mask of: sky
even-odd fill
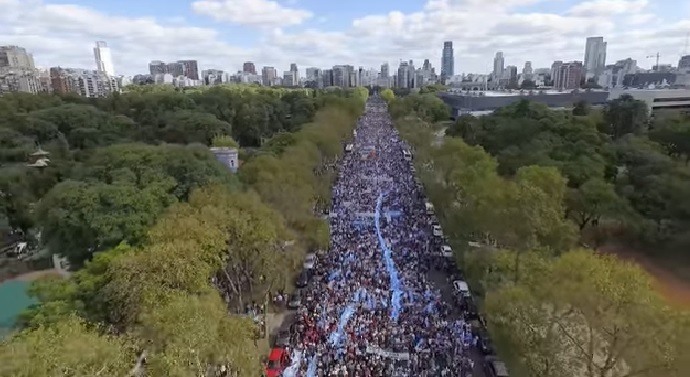
[[[377,0],[90,0],[0,0],[0,45],[18,45],[32,52],[38,67],[58,66],[95,69],[93,47],[96,40],[106,41],[111,48],[116,74],[131,75],[147,72],[150,60],[174,61],[184,59],[197,59],[201,69],[214,68],[234,72],[240,70],[244,61],[253,61],[259,71],[265,65],[286,71],[295,62],[303,73],[306,67],[326,68],[339,64],[379,68],[386,61],[395,69],[401,60],[413,59],[418,67],[427,57],[439,73],[443,41],[453,41],[456,73],[486,73],[490,71],[496,51],[504,51],[506,65],[523,66],[528,59],[534,68],[549,67],[554,60],[583,60],[586,36],[603,36],[608,43],[607,64],[630,57],[637,60],[639,66],[647,68],[655,64],[655,59],[646,57],[660,52],[660,64],[677,64],[679,58],[686,50],[686,42],[690,27],[690,0]]]

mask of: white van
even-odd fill
[[[446,258],[453,258],[453,251],[451,247],[447,245],[443,245],[441,248],[441,256],[445,257]]]
[[[434,214],[434,208],[433,204],[427,201],[426,203],[425,201],[425,209],[427,214],[430,215]]]
[[[350,151],[351,153],[354,147],[354,145],[352,144],[347,144],[345,148],[345,151],[349,153]]]
[[[403,156],[406,161],[411,161],[412,159],[412,154],[407,150],[403,150]]]

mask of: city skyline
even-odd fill
[[[4,44],[22,46],[34,54],[37,67],[58,66],[93,67],[93,41],[106,41],[112,51],[113,62],[118,74],[132,75],[146,72],[150,60],[174,61],[192,59],[199,61],[200,69],[216,68],[232,72],[241,70],[243,62],[252,61],[257,67],[272,66],[282,73],[293,61],[299,67],[329,67],[340,64],[378,68],[385,61],[395,67],[400,59],[421,62],[428,57],[434,67],[441,68],[440,50],[444,41],[453,41],[456,73],[490,73],[496,51],[503,51],[506,64],[522,67],[528,59],[534,67],[548,67],[555,60],[583,60],[586,36],[603,36],[608,44],[607,63],[631,57],[642,67],[652,67],[654,61],[645,57],[660,52],[660,64],[676,64],[685,47],[686,34],[690,29],[690,5],[687,1],[669,0],[661,4],[645,0],[542,1],[538,0],[516,0],[494,1],[462,0],[399,1],[393,4],[371,3],[358,0],[347,4],[326,4],[313,0],[201,0],[193,1],[171,0],[163,9],[141,8],[140,3],[129,0],[114,3],[90,4],[84,0],[1,0],[0,31]]]

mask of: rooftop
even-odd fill
[[[461,96],[492,97],[510,97],[519,96],[542,95],[568,95],[572,93],[572,90],[558,91],[560,90],[546,89],[522,90],[486,90],[471,91],[456,89],[449,89],[446,93],[449,95]],[[606,92],[603,90],[590,90],[593,91]]]

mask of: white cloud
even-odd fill
[[[593,1],[587,1],[576,5],[571,8],[568,13],[576,16],[595,17],[603,15],[612,14],[637,13],[643,10],[648,4],[648,0],[595,0]]]
[[[302,23],[313,16],[312,12],[306,10],[289,8],[282,5],[277,2],[269,0],[199,0],[192,3],[192,10],[198,14],[208,16],[218,21],[225,21],[240,25],[267,27],[278,27],[283,26],[298,25]]]
[[[95,40],[106,40],[112,48],[116,72],[130,74],[145,73],[150,59],[170,60],[198,58],[201,68],[218,68],[236,72],[244,61],[253,60],[257,66],[272,65],[282,72],[294,61],[301,68],[308,66],[328,67],[339,63],[377,67],[387,60],[394,70],[399,60],[413,59],[418,66],[427,57],[438,70],[443,40],[454,41],[457,72],[485,72],[490,70],[495,52],[501,49],[506,55],[506,64],[521,66],[530,59],[535,67],[549,66],[553,60],[582,60],[586,36],[603,35],[608,43],[608,62],[631,57],[646,67],[654,63],[644,57],[660,51],[662,63],[676,63],[690,25],[690,15],[683,21],[666,21],[643,1],[606,0],[585,2],[570,9],[564,7],[558,12],[539,12],[539,0],[431,0],[414,12],[391,11],[350,20],[345,28],[335,28],[338,9],[329,9],[329,14],[315,14],[309,28],[302,26],[284,28],[298,21],[286,16],[280,20],[270,15],[257,15],[256,8],[243,7],[242,25],[261,26],[257,32],[232,35],[239,40],[258,40],[251,48],[240,48],[224,40],[224,34],[214,28],[189,25],[192,18],[185,14],[173,19],[111,16],[87,7],[66,4],[50,5],[38,0],[0,0],[0,44],[18,44],[33,52],[38,65],[94,67],[92,47]],[[586,14],[608,3],[611,8],[593,15]],[[281,0],[276,9],[287,9],[288,0]],[[202,2],[222,3],[218,1],[198,0],[195,7]],[[227,19],[238,17],[219,11]],[[328,17],[327,22],[320,22],[321,17]]]

